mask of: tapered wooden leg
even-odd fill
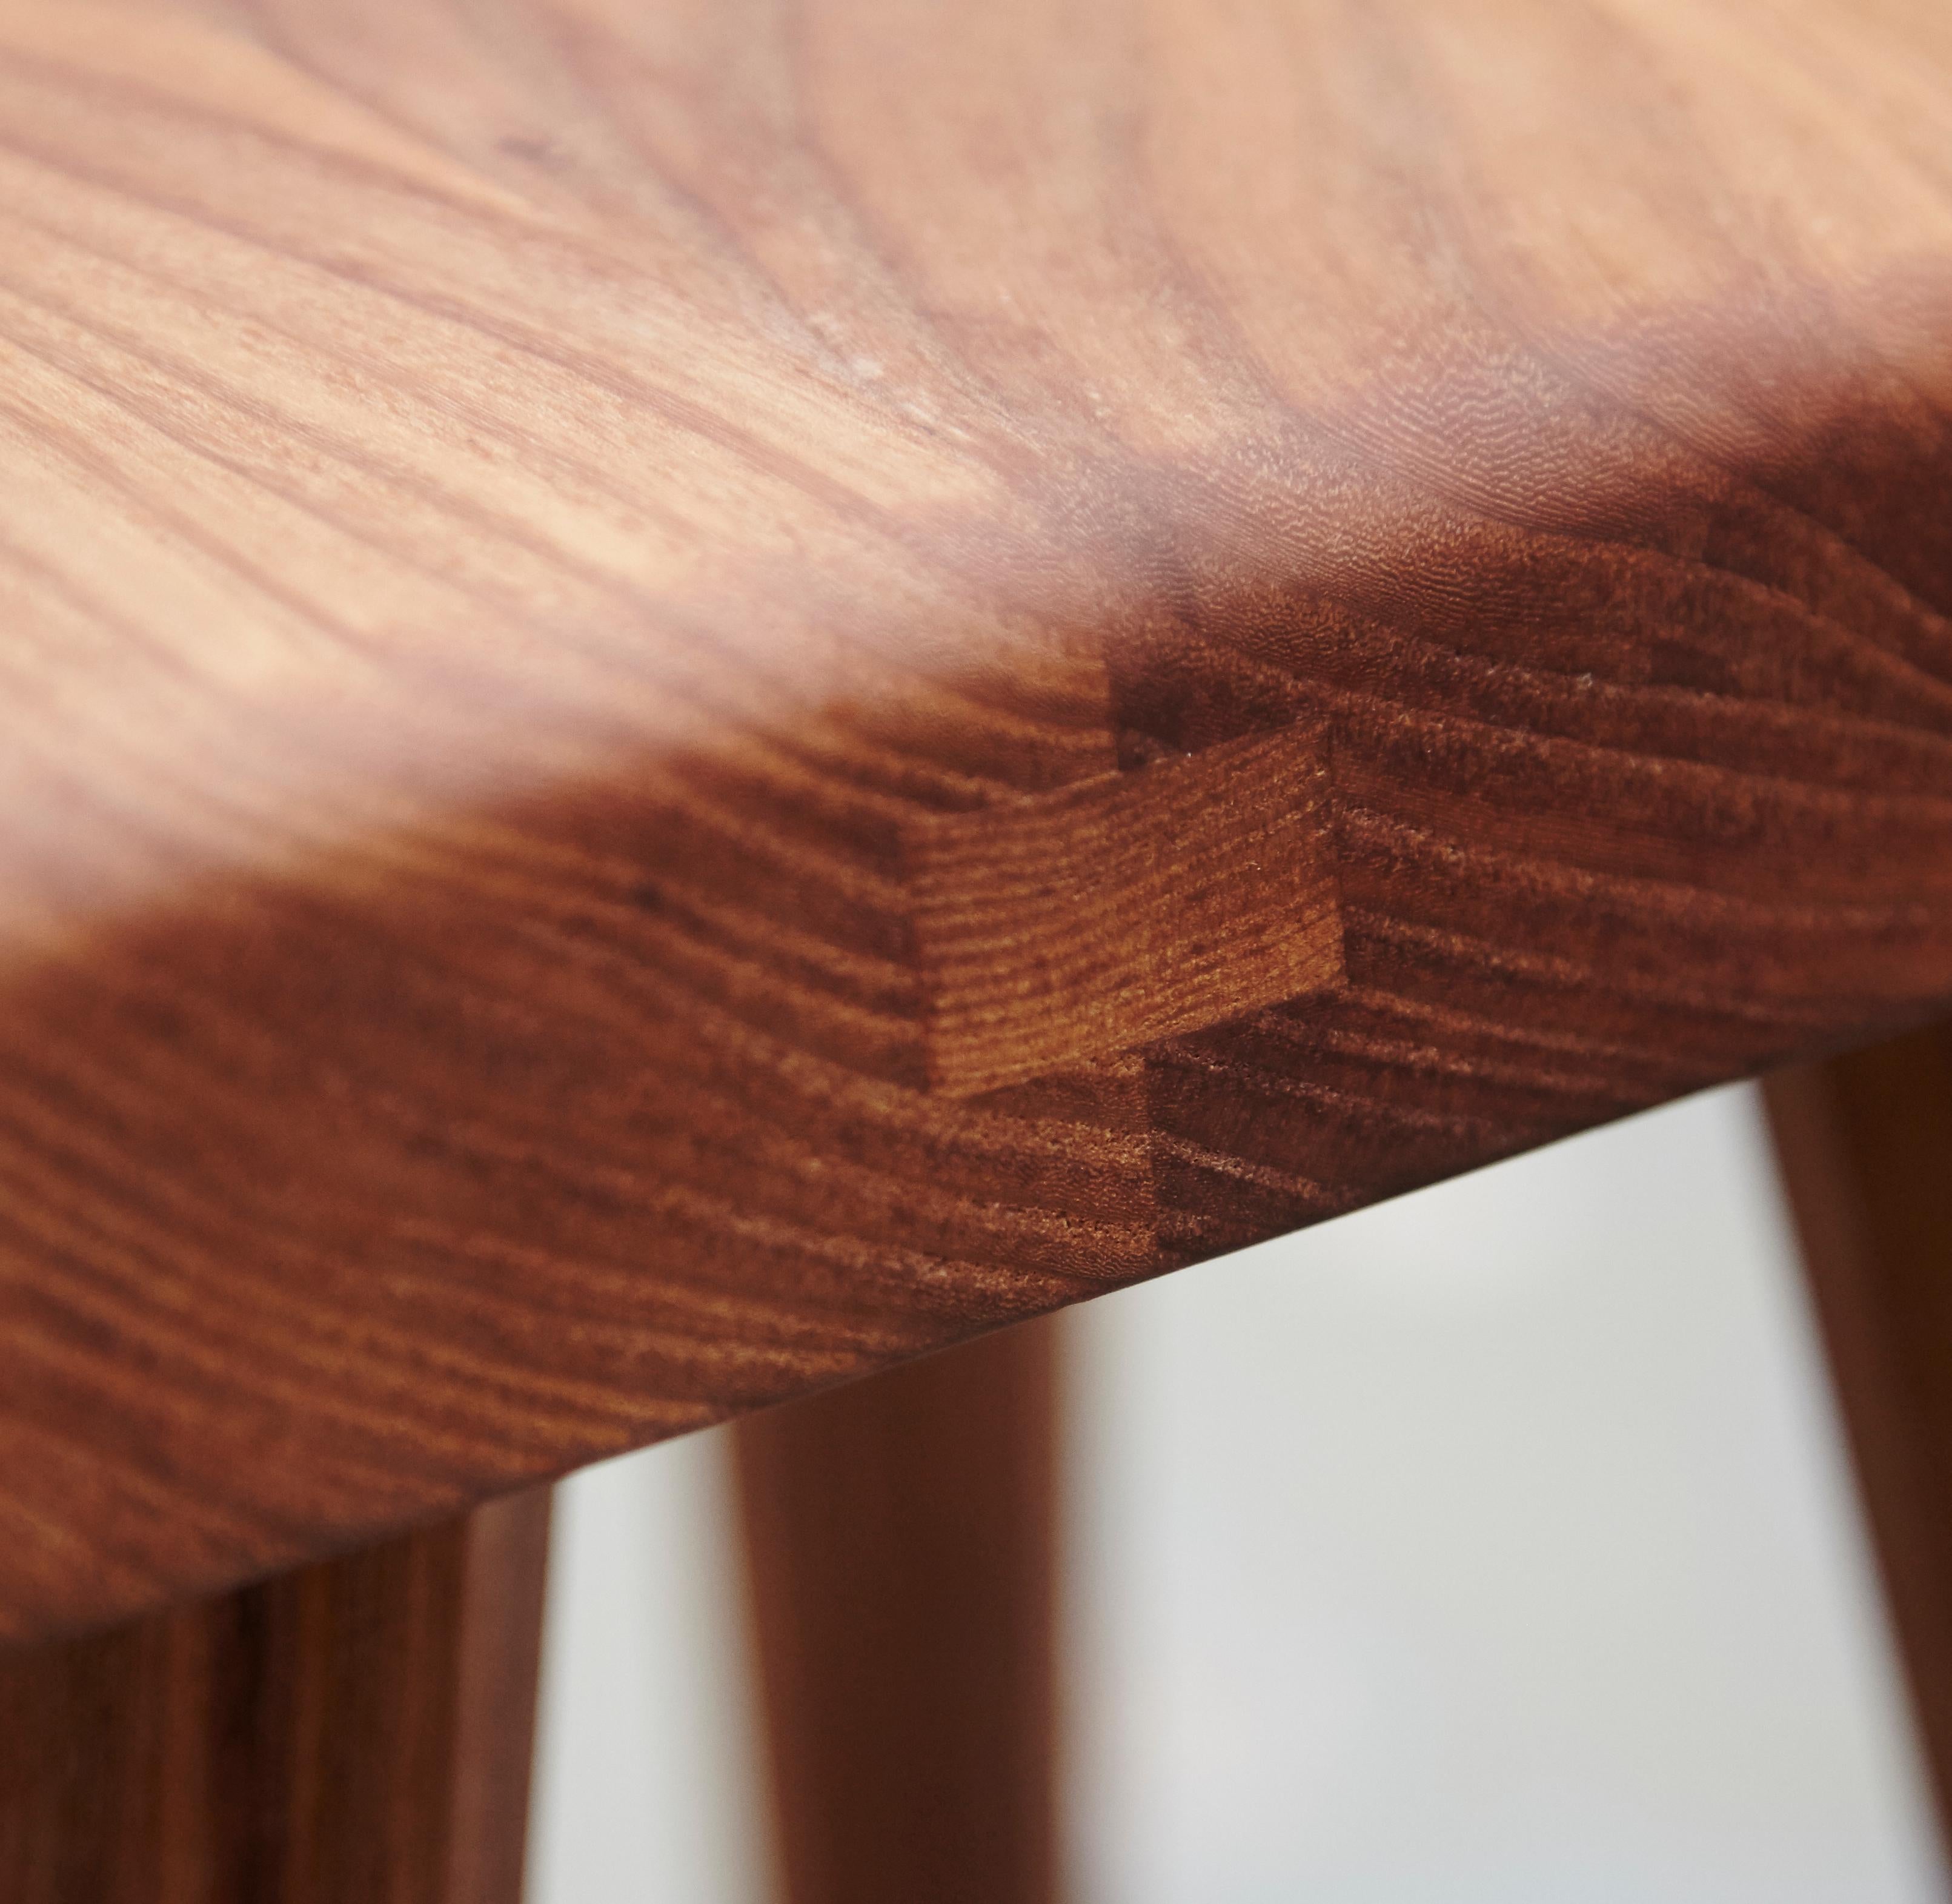
[[[1049,1324],[1031,1324],[740,1423],[736,1433],[783,1862],[789,1904],[1046,1904],[1053,1894],[1053,1503],[1055,1336]]]
[[[449,1524],[96,1636],[0,1655],[0,1904],[518,1904],[549,1498],[539,1490]]]
[[[1952,1843],[1952,1027],[1939,1027],[1822,1064],[1779,1073],[1765,1085],[1771,1124],[1908,1677],[1944,1834]]]

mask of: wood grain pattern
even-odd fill
[[[97,1635],[0,1654],[0,1898],[7,1904],[519,1904],[549,1496],[541,1490],[486,1506],[467,1518]]]
[[[1001,808],[928,817],[905,836],[917,967],[924,990],[929,1086],[961,1096],[1025,1082],[1337,985],[1344,977],[1339,915],[1319,762],[1300,736],[1283,734],[1238,740],[1127,774],[1113,774]]]
[[[1030,1323],[739,1423],[734,1432],[786,1904],[1049,1904],[1056,1895],[1056,1790],[1054,1653],[1056,1343],[1051,1325]]]
[[[0,1634],[71,1630],[242,1578],[1444,1175],[1719,1077],[1922,1018],[1952,998],[1951,18],[1923,0],[1098,1],[941,8],[915,0],[0,0]],[[1133,864],[1212,871],[1212,912],[1065,922],[1034,895],[1103,893],[1085,814],[1131,817]],[[1245,800],[1189,807],[1171,796],[1247,761],[1319,770]],[[978,840],[1056,857],[1012,871]]]
[[[1764,1088],[1785,1191],[1792,1210],[1908,1680],[1943,1840],[1952,1844],[1952,1291],[1947,1275],[1952,1242],[1952,1030],[1943,1024],[1851,1055],[1775,1074]]]

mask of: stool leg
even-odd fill
[[[1769,1079],[1764,1086],[1769,1121],[1907,1677],[1943,1836],[1952,1841],[1952,1027],[1939,1027]]]
[[[0,1654],[0,1904],[518,1904],[549,1501],[546,1489],[481,1509],[467,1518],[95,1636]]]
[[[1055,1333],[1050,1324],[1029,1324],[738,1424],[735,1433],[787,1896],[799,1904],[1048,1904],[1054,1893],[1053,1649]]]

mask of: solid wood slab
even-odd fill
[[[937,5],[687,0],[0,0],[0,1634],[71,1631],[444,1515],[491,1493],[1337,1212],[1712,1081],[1922,1018],[1952,996],[1952,15],[1933,0],[1348,0]]]

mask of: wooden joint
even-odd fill
[[[1319,730],[1306,727],[1228,742],[1202,752],[1003,805],[916,821],[906,836],[918,965],[924,991],[927,1077],[931,1090],[963,1097],[1023,1081],[1340,983],[1345,974],[1324,751]]]

